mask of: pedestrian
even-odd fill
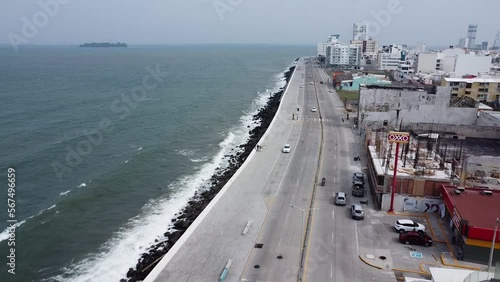
[[[344,119],[342,117],[342,121],[344,124]]]

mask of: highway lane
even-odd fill
[[[358,257],[360,244],[370,244],[369,240],[370,236],[362,236],[364,241],[360,242],[359,230],[365,225],[370,224],[369,217],[369,207],[365,207],[365,215],[367,219],[360,221],[352,220],[350,214],[350,205],[366,199],[351,196],[351,178],[353,173],[361,170],[360,161],[354,161],[353,157],[359,155],[360,151],[359,141],[354,131],[352,119],[348,121],[343,106],[336,93],[330,93],[330,86],[323,84],[316,84],[316,89],[318,96],[322,118],[332,122],[324,122],[324,149],[321,159],[321,174],[326,175],[327,181],[326,186],[319,189],[313,205],[319,210],[314,214],[311,232],[310,248],[307,254],[307,264],[305,281],[334,281],[338,282],[349,281],[395,281],[394,274],[390,271],[378,270],[365,265]],[[341,191],[347,193],[347,206],[334,206],[334,194]],[[314,69],[314,76],[316,80],[326,81],[325,73],[319,69]],[[369,196],[366,190],[365,195]]]
[[[288,139],[292,147],[292,152],[281,157],[279,162],[286,163],[287,167],[277,167],[271,174],[283,174],[277,189],[266,189],[272,183],[268,182],[262,193],[269,208],[269,212],[257,239],[256,244],[263,244],[261,248],[253,248],[247,262],[240,281],[292,281],[297,279],[301,255],[301,240],[303,240],[303,231],[311,197],[312,188],[315,184],[315,180],[321,133],[320,123],[308,123],[304,120],[320,117],[318,113],[311,112],[311,107],[318,107],[314,91],[314,85],[309,84],[311,72],[306,69],[304,88],[299,88],[298,107],[299,120],[294,123],[294,131]],[[297,136],[295,128],[300,128]],[[297,208],[290,207],[291,204]]]

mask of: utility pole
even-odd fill
[[[500,222],[500,218],[496,218],[496,221],[494,231],[490,253],[488,267],[488,276],[490,272],[491,271],[493,256],[496,240],[496,236],[498,225]]]

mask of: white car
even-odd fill
[[[347,201],[346,200],[346,194],[343,192],[338,192],[337,194],[336,192],[335,203],[337,205],[346,205]]]
[[[285,144],[282,150],[283,153],[290,153],[291,147],[289,144]]]
[[[311,112],[316,112],[317,110],[317,108],[316,107],[312,107],[311,110]]]
[[[400,233],[412,231],[421,231],[425,232],[425,226],[412,220],[406,219],[400,219],[396,221],[395,225],[395,229]]]

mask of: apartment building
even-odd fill
[[[451,86],[451,97],[469,97],[481,101],[500,101],[500,77],[478,77],[466,76],[462,78],[443,78],[441,85],[444,86]]]

